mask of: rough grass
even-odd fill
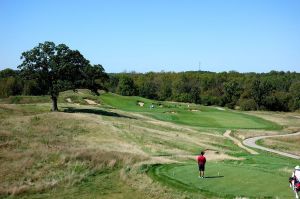
[[[270,138],[264,139],[260,141],[260,144],[270,148],[275,149],[280,151],[289,152],[296,155],[300,155],[300,144],[299,146],[300,140],[300,136],[293,136],[289,137],[284,137]]]
[[[0,157],[1,161],[0,166],[1,177],[0,188],[0,195],[14,195],[35,194],[47,191],[57,187],[71,187],[92,175],[106,169],[114,169],[126,164],[131,164],[144,158],[137,155],[120,151],[115,151],[103,150],[97,147],[93,148],[87,147],[87,143],[76,138],[87,134],[93,130],[93,124],[89,124],[89,121],[67,113],[41,113],[23,111],[23,106],[17,105],[9,105],[9,107],[5,106],[6,110],[14,110],[9,113],[9,117],[5,117],[6,111],[1,111],[2,118],[0,122]],[[97,129],[101,132],[101,128]]]
[[[41,103],[50,103],[51,101],[50,96],[46,96],[48,95],[44,96],[11,96],[7,98],[0,98],[0,103],[5,104],[24,104]]]
[[[88,90],[84,89],[79,89],[75,91],[77,92],[71,91],[67,91],[61,92],[58,99],[58,103],[66,103],[68,102],[68,98],[70,99],[72,104],[88,105],[88,102],[84,99],[92,100],[99,104],[101,103],[101,99],[97,96],[92,93]],[[7,98],[0,98],[0,104],[26,104],[47,103],[51,103],[51,98],[48,94],[44,96],[11,96]]]
[[[73,91],[69,91],[61,92],[59,98],[59,102],[64,103],[68,102],[67,98],[68,99],[72,100],[71,101],[70,103],[83,105],[87,105],[89,104],[85,99],[94,101],[96,103],[101,104],[101,99],[96,95],[92,93],[88,90],[83,89],[79,89],[75,92]]]
[[[300,116],[299,112],[290,112],[292,113],[286,112],[272,112],[260,111],[256,111],[254,112],[247,112],[248,114],[260,117],[270,121],[274,122],[283,126],[285,131],[291,132],[300,131]]]

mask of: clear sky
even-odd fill
[[[25,0],[0,0],[0,70],[9,67],[14,69],[21,63],[20,58],[21,53],[34,47],[39,43],[46,41],[52,41],[57,44],[64,43],[72,49],[77,49],[93,64],[102,64],[107,72],[135,71],[139,72],[158,71],[176,71],[199,70],[205,70],[217,72],[235,70],[241,72],[267,72],[271,70],[295,71],[300,72],[300,0],[143,0]]]

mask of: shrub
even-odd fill
[[[239,102],[240,109],[246,111],[255,110],[257,109],[257,105],[254,99],[241,99]]]

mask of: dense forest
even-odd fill
[[[106,85],[107,89],[112,92],[128,96],[141,96],[149,99],[196,103],[206,105],[213,105],[224,106],[235,109],[248,110],[294,111],[300,109],[300,73],[292,72],[282,72],[272,71],[268,73],[239,73],[234,71],[217,73],[204,71],[189,71],[187,72],[160,72],[138,73],[133,72],[129,73],[125,73],[109,74],[109,80]],[[7,97],[13,95],[45,95],[49,93],[42,82],[33,79],[29,80],[23,79],[19,70],[5,69],[0,72],[0,97]]]

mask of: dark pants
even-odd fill
[[[203,164],[198,164],[199,170],[200,171],[205,171],[205,165]]]

